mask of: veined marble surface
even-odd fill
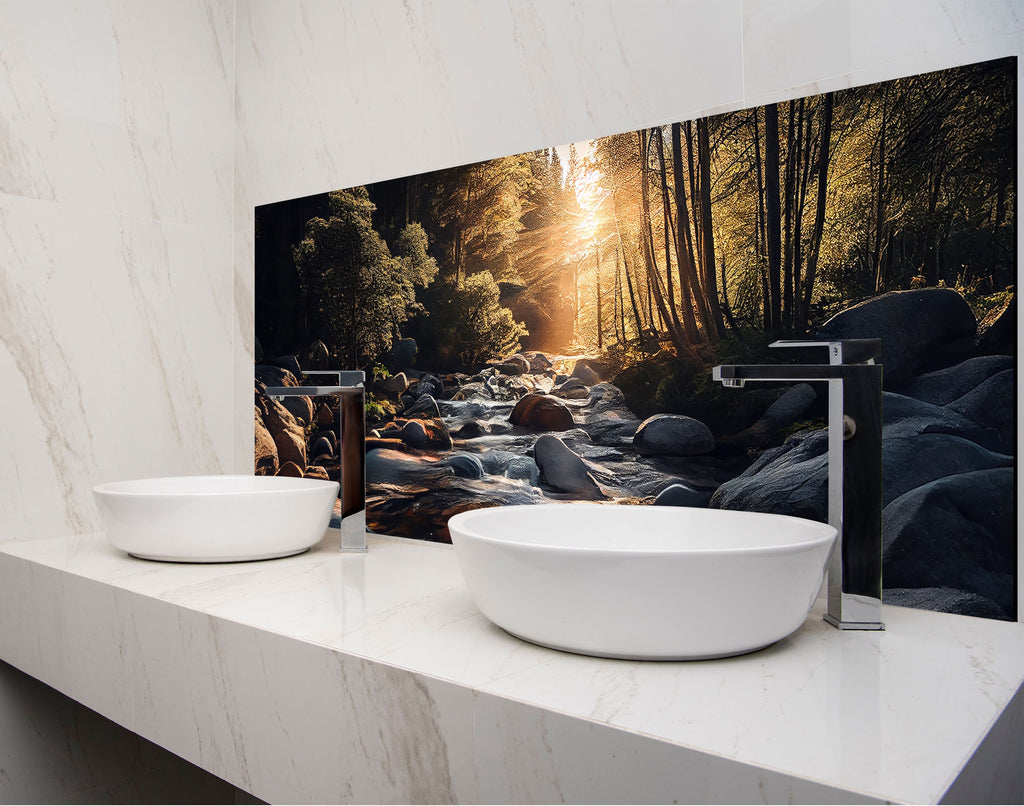
[[[1024,625],[888,607],[885,633],[836,632],[814,612],[800,631],[766,650],[739,658],[685,663],[647,663],[586,658],[537,647],[512,638],[485,620],[470,600],[450,546],[372,536],[367,555],[342,555],[325,543],[306,554],[268,562],[218,565],[175,565],[134,560],[112,548],[100,534],[16,542],[0,546],[0,657],[107,716],[264,799],[292,801],[614,802],[937,801],[947,792],[979,801],[1024,796],[1019,760],[1024,740]]]

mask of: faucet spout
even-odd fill
[[[735,389],[750,381],[801,382],[827,381],[829,386],[828,419],[828,521],[840,534],[828,567],[828,599],[825,620],[841,629],[881,630],[882,563],[881,558],[881,409],[882,367],[873,362],[882,349],[880,339],[861,339],[832,342],[780,340],[769,345],[774,348],[827,348],[829,364],[757,365],[724,365],[713,367],[713,379]]]

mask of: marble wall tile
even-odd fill
[[[20,0],[0,5],[0,30],[6,31],[0,63],[0,109],[5,124],[0,129],[0,192],[167,220],[229,229],[231,224],[233,123],[232,104],[233,64],[233,7],[223,0],[195,0],[185,3],[84,3],[79,0],[57,0],[45,6]]]
[[[896,4],[882,0],[797,0],[783,5],[769,0],[748,0],[743,7],[744,92],[747,99],[771,96],[790,98],[840,87],[833,83],[848,76],[849,86],[951,67],[1019,52],[1024,24],[1024,10],[1012,0],[978,0],[974,2],[933,3],[928,0],[904,0]]]
[[[174,473],[220,472],[230,466],[233,425],[230,377],[234,307],[230,277],[231,237],[223,231],[14,196],[0,196],[0,362],[6,372],[8,410],[20,427],[5,429],[0,441],[9,460],[0,465],[0,540],[90,531],[97,525],[90,487],[99,481]]]

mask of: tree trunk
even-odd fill
[[[664,143],[662,131],[660,127],[656,129],[658,136],[658,146],[659,168],[662,198],[664,249],[666,268],[666,284],[668,295],[668,305],[672,318],[674,327],[678,330],[682,330],[688,342],[692,344],[698,341],[695,322],[693,317],[692,308],[687,299],[684,286],[680,285],[680,300],[684,305],[683,324],[680,323],[674,295],[671,256],[672,252],[671,243],[670,202],[667,181],[666,164],[664,154]]]
[[[595,241],[595,260],[596,264],[595,268],[596,278],[596,308],[597,330],[597,342],[598,350],[603,350],[602,315],[601,284],[600,265],[600,256],[599,247]]]
[[[884,193],[886,178],[886,161],[887,93],[883,88],[882,93],[882,111],[881,124],[878,143],[878,180],[877,193],[875,201],[875,225],[873,255],[873,262],[875,270],[875,293],[881,293],[887,284],[883,269],[882,252],[884,221]]]
[[[815,218],[803,287],[803,301],[801,307],[801,331],[807,331],[813,287],[815,281],[825,217],[827,196],[828,173],[830,156],[832,115],[834,99],[834,93],[830,92],[824,95],[823,103],[818,164],[816,209]]]
[[[772,333],[780,333],[782,324],[781,307],[781,225],[779,187],[778,108],[773,104],[769,104],[764,107],[765,113],[765,183],[766,231],[768,251],[768,287],[770,299],[770,320]]]
[[[701,242],[703,250],[703,265],[705,269],[705,288],[713,328],[708,335],[715,339],[725,336],[725,328],[719,303],[715,266],[714,238],[710,191],[711,187],[710,174],[710,150],[707,118],[697,121],[701,199]]]
[[[695,266],[692,243],[690,236],[690,219],[686,199],[681,146],[681,127],[679,123],[673,123],[671,130],[674,189],[678,238],[676,242],[677,260],[680,278],[681,295],[684,307],[684,321],[695,316],[693,311],[695,303],[705,334],[709,331],[709,316],[703,297]],[[687,241],[684,247],[683,240],[684,233]],[[694,330],[696,333],[696,321],[694,321]]]
[[[788,117],[783,195],[783,266],[782,289],[782,332],[788,336],[792,331],[793,281],[793,229],[794,198],[799,149],[796,140],[796,102],[791,100],[788,104]]]

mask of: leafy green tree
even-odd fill
[[[437,284],[430,290],[436,295],[430,306],[429,327],[436,341],[438,367],[474,371],[485,361],[517,351],[520,347],[520,339],[529,333],[522,323],[516,322],[510,310],[499,303],[499,287],[490,273],[485,271],[472,275],[457,284],[447,283]]]
[[[330,216],[313,218],[306,223],[304,236],[292,251],[299,275],[310,331],[325,343],[343,367],[357,367],[373,362],[390,347],[399,329],[416,305],[416,287],[426,286],[437,273],[437,264],[427,255],[427,235],[417,223],[404,228],[398,239],[398,257],[393,256],[386,243],[371,225],[374,208],[364,187],[329,194]]]

